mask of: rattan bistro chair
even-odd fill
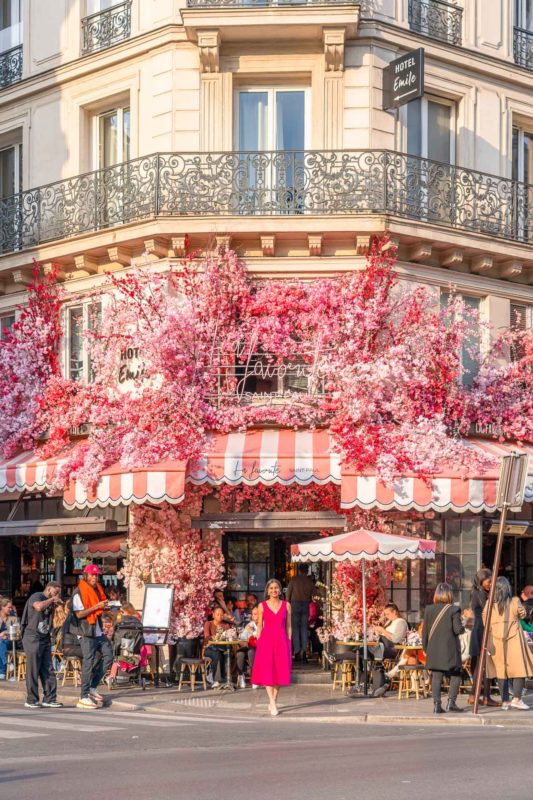
[[[424,668],[419,665],[406,665],[399,666],[400,673],[398,689],[398,699],[401,700],[403,696],[407,699],[413,694],[418,701],[421,695],[425,698],[427,697],[426,682],[426,672]]]
[[[198,671],[202,682],[204,691],[208,690],[206,677],[207,669],[211,663],[211,659],[206,657],[200,658],[192,658],[182,657],[180,660],[180,671],[178,687],[178,691],[181,692],[184,683],[190,683],[191,692],[195,691],[196,675]],[[189,669],[189,678],[185,675],[187,668]]]
[[[333,690],[336,689],[340,674],[341,690],[344,691],[352,686],[354,682],[354,674],[356,665],[359,659],[358,654],[351,652],[346,653],[340,653],[332,655],[333,665],[332,675],[333,681]]]

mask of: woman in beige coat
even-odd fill
[[[495,594],[488,639],[487,674],[489,678],[498,678],[503,710],[507,710],[509,707],[522,710],[530,710],[522,699],[526,678],[533,675],[533,658],[526,642],[519,620],[525,616],[525,610],[517,597],[513,597],[509,581],[501,576],[496,582]],[[512,680],[512,689],[513,699],[509,704],[509,680]],[[483,615],[485,623],[489,605],[485,605]]]

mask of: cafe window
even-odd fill
[[[227,534],[224,538],[225,557],[227,573],[227,591],[242,601],[248,591],[259,596],[263,592],[270,573],[271,554],[270,549],[270,540],[263,536],[257,536],[246,534]]]
[[[463,608],[468,606],[473,582],[476,573],[480,566],[481,548],[481,520],[477,518],[460,518],[445,520],[445,538],[444,542],[445,554],[445,581],[451,585],[454,591],[454,598]]]
[[[481,327],[479,317],[481,309],[481,298],[459,294],[453,294],[454,298],[461,299],[468,314],[469,311],[473,312],[474,319],[467,334],[464,338],[461,354],[461,384],[468,386],[472,385],[478,373],[480,364],[479,360],[482,344]],[[445,308],[448,304],[450,297],[450,292],[443,290],[441,292],[441,308]]]
[[[7,332],[11,329],[14,324],[16,319],[15,312],[11,312],[4,314],[0,315],[0,341],[5,341]]]
[[[69,306],[65,309],[64,370],[66,377],[77,382],[90,382],[94,379],[94,375],[90,357],[87,346],[87,332],[98,330],[101,319],[101,303],[86,302]]]

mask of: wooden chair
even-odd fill
[[[421,693],[424,698],[427,697],[425,674],[425,669],[418,665],[401,665],[398,689],[398,699],[407,698],[414,694],[418,701]]]
[[[357,656],[353,653],[341,653],[333,656],[333,669],[332,673],[333,683],[332,690],[336,689],[340,674],[341,690],[344,691],[353,685],[355,678],[354,674],[357,661]]]
[[[204,691],[207,690],[206,672],[211,663],[211,659],[207,657],[199,658],[190,658],[182,657],[180,660],[180,671],[178,687],[178,691],[181,692],[184,683],[189,683],[191,692],[195,692],[196,675],[198,671],[202,681]],[[186,674],[187,667],[189,670],[189,676],[187,679]]]
[[[17,652],[17,673],[16,677],[18,682],[25,681],[26,677],[27,664],[26,655],[22,652]]]
[[[82,670],[81,660],[75,656],[62,656],[62,662],[64,666],[62,685],[63,687],[68,680],[72,680],[73,685],[77,686],[81,684],[81,668]]]

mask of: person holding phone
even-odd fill
[[[78,628],[82,653],[82,671],[80,697],[77,707],[93,709],[100,707],[104,701],[104,697],[98,692],[98,686],[113,662],[113,652],[111,642],[104,634],[102,626],[102,618],[103,612],[108,606],[108,601],[102,587],[97,580],[102,573],[96,564],[89,564],[84,568],[82,577],[72,597],[72,606],[74,618],[72,626]]]
[[[27,698],[24,707],[32,709],[43,707],[56,708],[62,707],[61,703],[57,702],[57,682],[52,666],[52,654],[50,634],[52,625],[51,620],[54,608],[63,601],[60,597],[61,585],[53,581],[47,584],[42,592],[36,592],[31,595],[25,605],[21,620],[22,641],[26,660],[26,678]],[[43,702],[39,701],[39,680],[43,688]]]

